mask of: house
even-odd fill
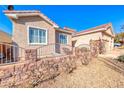
[[[8,57],[10,56],[6,54],[9,53],[6,51],[11,49],[11,47],[9,46],[7,47],[6,45],[12,44],[12,40],[10,35],[6,33],[1,30],[0,31],[0,59],[4,57]],[[1,60],[0,62],[1,64]]]
[[[52,54],[64,54],[72,50],[72,47],[76,47],[80,45],[85,45],[85,47],[89,46],[90,42],[90,40],[97,40],[102,39],[105,43],[106,51],[109,51],[113,49],[114,43],[114,35],[115,35],[113,31],[112,24],[110,23],[98,26],[84,31],[77,32],[73,29],[67,28],[69,27],[60,28],[56,23],[49,19],[49,18],[39,11],[35,10],[23,10],[19,11],[15,10],[5,10],[4,12],[6,16],[8,16],[11,21],[12,21],[13,25],[13,32],[12,39],[14,44],[20,47],[27,49],[37,49],[38,51],[38,55],[43,55],[41,56]]]
[[[82,44],[85,46],[90,44],[90,40],[99,40],[100,39],[104,41],[105,42],[105,46],[106,52],[112,50],[114,46],[114,40],[115,34],[113,30],[112,25],[111,23],[107,23],[109,24],[105,24],[95,27],[94,27],[90,29],[85,30],[78,32],[73,35],[73,40],[72,40],[74,44],[75,47],[77,47]]]
[[[49,54],[63,53],[67,50],[71,50],[72,48],[72,34],[74,31],[70,29],[66,28],[63,29],[59,27],[56,23],[49,19],[49,18],[39,11],[35,10],[24,10],[19,11],[13,10],[5,10],[4,12],[6,16],[8,16],[11,21],[12,21],[13,27],[13,32],[12,39],[14,44],[20,47],[27,49],[39,49],[38,53],[42,53],[42,55]]]
[[[6,43],[11,44],[12,42],[11,36],[7,33],[3,32],[5,31],[0,30],[0,43]]]

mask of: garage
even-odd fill
[[[72,39],[74,39],[71,41],[74,41],[74,45],[73,46],[77,47],[77,46],[85,44],[83,45],[87,44],[85,45],[90,45],[90,41],[92,40],[96,41],[94,40],[102,40],[105,44],[105,48],[106,52],[108,52],[112,50],[114,46],[114,40],[115,34],[113,30],[112,25],[113,24],[110,23],[106,24],[94,27],[87,30],[82,30],[84,31],[77,32],[74,34]]]

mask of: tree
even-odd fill
[[[114,40],[115,43],[120,43],[120,39],[119,34],[116,34]]]
[[[114,40],[115,43],[122,43],[120,44],[124,45],[124,25],[121,25],[120,29],[120,33],[116,34]]]

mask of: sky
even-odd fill
[[[73,28],[71,29],[76,29],[77,31],[81,31],[87,29],[104,24],[111,22],[113,26],[114,32],[119,34],[121,25],[124,25],[124,6],[120,6],[104,5],[79,5],[81,6],[77,5],[43,5],[15,5],[14,8],[16,10],[39,10],[49,18],[56,23],[61,27],[67,26],[68,27]],[[10,34],[12,34],[12,24],[8,17],[5,16],[3,12],[3,10],[6,10],[7,8],[7,6],[5,5],[0,5],[0,30],[1,30]]]

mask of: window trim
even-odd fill
[[[68,35],[64,33],[59,33],[59,43],[61,44],[63,43],[60,43],[60,35],[66,35],[67,37],[67,43],[62,45],[68,45]]]
[[[46,28],[43,28],[35,26],[27,26],[27,37],[28,45],[47,45],[48,41],[47,42],[48,38],[48,33],[47,35],[48,31]],[[38,29],[42,29],[46,31],[46,42],[44,43],[30,43],[30,42],[29,39],[30,41],[29,37],[30,39],[29,34],[29,28],[32,28],[30,27]],[[39,31],[38,34],[39,36]]]

